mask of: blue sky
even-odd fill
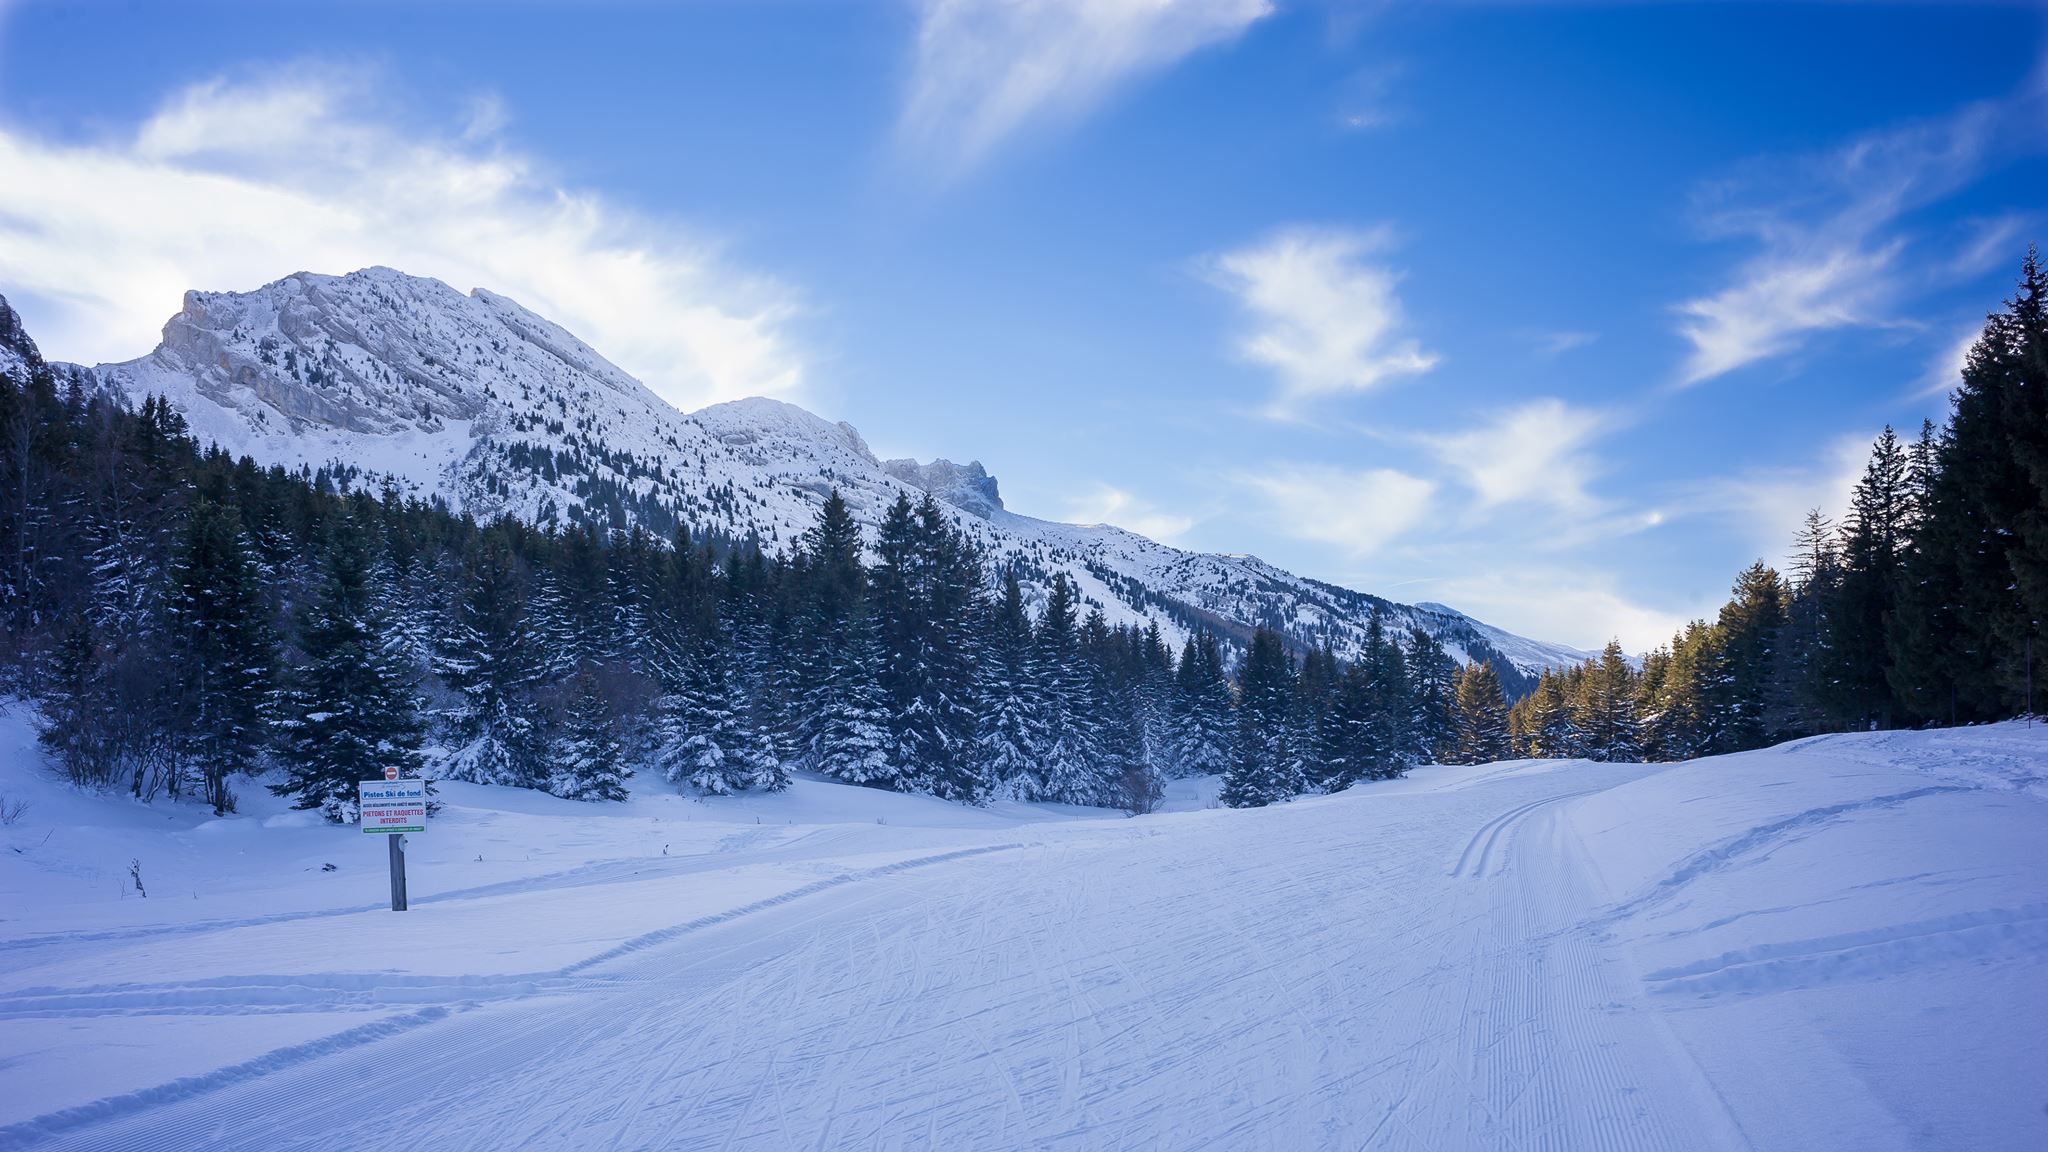
[[[1438,600],[1529,635],[1595,647],[1612,635],[1641,650],[1718,604],[1740,565],[1781,558],[1806,507],[1836,511],[1877,429],[1940,416],[1961,345],[2009,289],[2021,251],[2048,224],[2048,20],[2037,6],[1290,3],[1280,0],[933,1],[867,4],[17,4],[0,8],[0,282],[52,356],[97,362],[143,354],[184,288],[245,289],[303,268],[338,273],[372,262],[504,292],[560,321],[682,406],[765,392],[857,424],[880,454],[984,460],[1015,511],[1113,522],[1193,548],[1252,552],[1291,569],[1405,600]]]

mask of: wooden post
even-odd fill
[[[404,836],[397,834],[390,834],[385,837],[388,844],[391,892],[391,906],[393,911],[405,911],[408,907],[403,844]]]

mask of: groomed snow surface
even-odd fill
[[[1937,733],[1840,736],[1669,767],[1538,761],[1419,770],[1407,779],[1253,812],[1213,808],[1213,780],[1179,784],[1170,812],[1131,820],[1091,810],[1012,806],[983,811],[805,780],[784,796],[702,802],[654,792],[623,805],[583,806],[524,792],[446,785],[447,812],[410,843],[412,911],[388,912],[382,841],[308,823],[251,787],[239,816],[74,792],[49,776],[18,707],[0,720],[0,792],[30,807],[0,838],[0,1148],[379,1148],[2048,1149],[2048,728],[2015,725]]]

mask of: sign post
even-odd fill
[[[390,874],[392,911],[403,911],[408,909],[404,857],[404,838],[406,834],[424,832],[427,818],[426,781],[420,779],[398,780],[394,769],[386,769],[387,780],[359,781],[359,808],[362,833],[387,837]]]

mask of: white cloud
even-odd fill
[[[1571,406],[1556,398],[1543,398],[1495,414],[1487,424],[1454,435],[1424,438],[1441,461],[1457,472],[1476,495],[1479,510],[1514,504],[1545,504],[1573,513],[1592,512],[1598,504],[1585,488],[1597,472],[1597,462],[1584,449],[1613,423],[1606,413]]]
[[[1127,491],[1105,484],[1099,484],[1088,493],[1068,500],[1068,518],[1071,522],[1087,524],[1112,524],[1158,541],[1169,542],[1186,533],[1195,523],[1194,518],[1169,513]]]
[[[1838,523],[1847,510],[1851,491],[1862,474],[1874,436],[1846,435],[1829,442],[1812,463],[1797,467],[1754,469],[1702,483],[1681,505],[1691,511],[1727,520],[1738,527],[1749,544],[1752,556],[1783,568],[1808,510],[1817,509]]]
[[[1554,359],[1576,349],[1590,345],[1598,339],[1599,334],[1595,332],[1572,330],[1541,331],[1533,334],[1538,356],[1545,359]]]
[[[1377,552],[1422,522],[1429,513],[1436,485],[1431,481],[1389,469],[1358,470],[1319,465],[1284,466],[1241,478],[1245,484],[1265,496],[1271,523],[1282,533],[1299,539],[1336,545],[1354,558]]]
[[[1887,324],[1887,311],[1916,281],[1900,258],[1910,245],[1898,222],[1913,209],[1939,201],[1978,178],[1999,147],[2038,147],[2043,94],[2037,85],[2008,100],[1973,105],[1950,117],[1867,135],[1824,155],[1754,165],[1748,173],[1705,190],[1703,224],[1710,235],[1750,238],[1758,250],[1740,265],[1731,283],[1716,292],[1681,303],[1679,331],[1693,346],[1678,381],[1688,387],[1756,362],[1796,351],[1808,334],[1828,329]]]
[[[1803,335],[1823,329],[1874,323],[1891,287],[1888,276],[1898,245],[1867,252],[1850,243],[1810,252],[1775,252],[1746,264],[1737,282],[1715,295],[1680,304],[1679,311],[1690,318],[1679,330],[1695,346],[1680,380],[1684,386],[1699,383],[1759,360],[1778,356],[1797,348]]]
[[[1421,350],[1416,340],[1403,334],[1403,312],[1395,291],[1398,275],[1366,259],[1385,244],[1382,235],[1337,229],[1292,228],[1280,231],[1257,244],[1214,259],[1214,279],[1236,297],[1253,324],[1240,346],[1245,357],[1273,369],[1284,388],[1267,413],[1280,419],[1293,416],[1303,401],[1322,395],[1368,390],[1390,377],[1428,372],[1438,358]]]
[[[38,340],[52,356],[89,362],[132,358],[149,350],[186,289],[248,289],[299,270],[340,273],[375,264],[503,293],[560,323],[681,407],[754,394],[789,394],[801,386],[803,365],[783,329],[796,307],[788,287],[732,267],[714,244],[547,179],[538,163],[498,138],[505,111],[489,98],[474,103],[453,132],[421,131],[378,105],[376,76],[335,70],[301,69],[289,75],[251,83],[210,82],[179,92],[126,138],[61,144],[0,125],[0,170],[9,174],[6,205],[0,212],[0,280],[28,309]]]
[[[978,162],[999,142],[1036,120],[1071,119],[1087,112],[1129,77],[1161,69],[1200,49],[1229,40],[1273,10],[1267,0],[924,0],[918,29],[915,62],[899,128],[903,144],[950,176]]]
[[[1961,383],[1962,373],[1967,364],[1969,353],[1983,334],[1983,325],[1973,324],[1959,334],[1929,365],[1919,382],[1920,387],[1915,399],[1947,394]]]
[[[1578,566],[1552,569],[1522,567],[1475,577],[1463,577],[1430,582],[1429,597],[1513,633],[1595,651],[1611,639],[1619,639],[1626,651],[1638,655],[1666,642],[1688,619],[1709,616],[1718,609],[1718,603],[1701,602],[1683,611],[1670,611],[1639,603],[1618,590],[1612,578],[1599,570]]]

